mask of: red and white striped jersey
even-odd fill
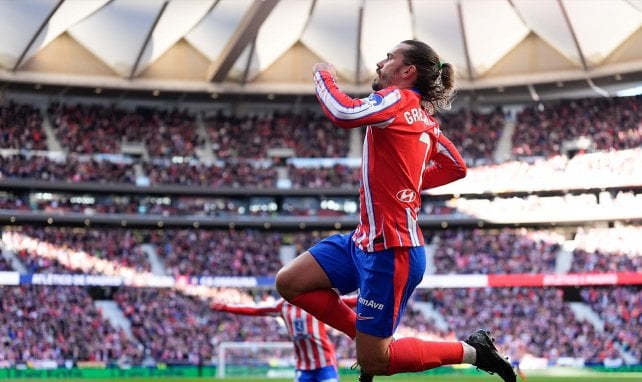
[[[352,237],[356,244],[367,253],[395,247],[411,247],[424,245],[423,233],[417,223],[417,217],[421,207],[421,190],[449,183],[466,175],[466,164],[450,140],[443,135],[436,120],[421,107],[421,95],[412,89],[400,89],[394,86],[372,93],[369,97],[361,99],[351,98],[340,90],[329,72],[319,71],[314,74],[317,97],[326,115],[338,126],[344,128],[366,127],[361,168],[360,203],[360,221]]]
[[[285,301],[280,303],[281,307],[281,315],[285,322],[295,347],[297,365],[297,369],[302,370],[312,370],[332,365],[336,366],[336,359],[334,345],[330,341],[327,334],[325,325],[310,314],[300,308]]]
[[[280,316],[284,321],[294,346],[297,370],[314,370],[329,366],[336,366],[335,349],[327,334],[325,325],[310,314],[300,308],[280,298],[275,305],[267,306],[250,306],[219,304],[213,304],[212,307],[217,310],[238,314],[254,316]]]

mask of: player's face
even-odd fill
[[[388,53],[385,59],[377,63],[377,77],[373,80],[372,87],[374,91],[377,91],[396,84],[400,76],[403,67],[405,66],[404,61],[403,50],[404,46],[401,44],[395,46],[392,51]]]

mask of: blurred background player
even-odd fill
[[[213,310],[241,315],[256,316],[266,316],[281,317],[284,321],[293,344],[296,363],[295,382],[335,382],[339,381],[337,364],[334,346],[328,337],[325,325],[310,314],[280,298],[270,305],[261,306],[253,305],[237,305],[214,302],[211,306]],[[356,297],[347,297],[342,300],[349,306],[356,306]]]

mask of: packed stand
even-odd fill
[[[461,229],[449,229],[432,232],[433,238],[431,244],[435,244],[433,258],[436,274],[504,274],[527,273],[554,273],[557,255],[565,236],[552,231],[529,230],[525,228],[505,228],[496,230],[470,229]]]
[[[436,114],[436,118],[439,122],[440,128],[444,133],[453,143],[457,148],[468,165],[471,166],[487,164],[491,164],[495,162],[494,155],[498,142],[503,132],[506,117],[500,107],[487,112],[482,112],[464,109],[446,113],[442,113]]]
[[[93,154],[102,153],[121,154],[121,143],[144,143],[151,158],[161,157],[170,158],[174,156],[189,157],[194,157],[197,147],[202,144],[196,132],[195,119],[189,112],[177,110],[167,111],[140,107],[132,111],[118,108],[114,106],[55,103],[49,106],[48,110],[56,136],[62,146],[70,152],[81,154]]]
[[[593,287],[582,289],[581,294],[584,301],[597,313],[604,323],[604,331],[608,338],[607,343],[611,343],[618,344],[622,350],[628,353],[638,362],[642,362],[642,341],[639,334],[642,333],[642,307],[639,302],[642,301],[642,290],[638,287],[629,287],[601,288]]]
[[[129,339],[123,330],[114,328],[102,315],[96,307],[86,289],[75,286],[16,286],[0,288],[0,361],[14,366],[18,364],[28,364],[35,361],[53,361],[60,366],[65,366],[67,362],[92,361],[110,363],[117,363],[124,357],[136,362],[141,362],[142,349],[136,342]]]
[[[587,98],[572,100],[566,100],[551,104],[526,107],[517,114],[516,130],[513,136],[513,154],[518,157],[540,156],[549,157],[562,154],[564,142],[580,137],[586,137],[592,140],[595,150],[620,150],[638,148],[642,145],[642,95],[633,97]]]
[[[23,248],[15,252],[17,258],[24,267],[27,273],[44,273],[67,274],[82,274],[85,272],[81,269],[69,267],[69,265],[65,265],[54,258],[40,256],[38,252],[30,248]]]
[[[57,160],[42,156],[22,154],[7,156],[0,156],[0,178],[13,179],[30,179],[57,182],[72,182],[121,183],[134,184],[136,180],[135,171],[132,164],[114,162],[106,160],[98,160],[91,158],[84,158],[74,155],[67,155],[66,159]]]
[[[168,273],[173,276],[274,276],[282,265],[278,255],[281,244],[281,233],[255,230],[169,230],[165,229],[162,235],[153,236],[153,243]]]
[[[579,228],[575,237],[576,247],[573,252],[573,260],[570,272],[642,272],[642,246],[640,246],[640,238],[642,234],[642,226],[636,225],[626,225],[610,228]]]
[[[230,187],[239,188],[243,187],[266,188],[272,188],[276,186],[277,175],[275,167],[257,166],[255,162],[243,160],[227,161],[224,165],[218,164],[207,164],[198,162],[178,163],[165,163],[166,161],[143,162],[142,168],[151,185],[176,184],[188,186],[211,187]]]
[[[162,290],[122,288],[113,297],[132,324],[132,331],[137,340],[150,350],[153,358],[158,362],[185,363],[196,364],[199,360],[205,362],[216,362],[220,343],[232,341],[237,342],[290,342],[289,335],[281,320],[270,317],[253,317],[217,312],[210,309],[207,300],[185,296],[173,290]],[[421,312],[409,308],[398,330],[399,334],[403,336],[415,335],[425,339],[444,339],[444,334],[434,328]],[[354,341],[337,330],[329,328],[328,333],[336,349],[338,361],[345,367],[349,367],[356,359]],[[266,303],[274,298],[264,296],[254,297],[254,301],[243,300],[243,304]],[[232,300],[227,303],[240,303]]]
[[[311,112],[294,113],[278,112],[261,116],[232,117],[221,114],[206,119],[206,133],[211,145],[215,163],[204,163],[197,158],[198,150],[206,147],[204,139],[198,136],[194,117],[186,111],[163,111],[141,108],[130,110],[98,105],[52,104],[49,111],[57,138],[70,155],[63,165],[51,159],[17,156],[1,159],[0,168],[4,177],[75,181],[135,183],[134,164],[120,164],[88,157],[95,154],[121,154],[121,142],[143,143],[152,160],[143,163],[142,177],[148,177],[150,185],[169,184],[230,187],[276,187],[277,180],[276,166],[287,165],[293,188],[357,187],[359,183],[359,169],[339,164],[332,167],[307,168],[281,164],[269,149],[285,150],[300,158],[347,158],[350,146],[350,131],[336,128],[325,118]],[[439,115],[443,130],[459,149],[471,167],[468,177],[438,190],[443,190],[470,185],[475,192],[533,189],[565,188],[593,186],[590,182],[623,184],[622,177],[636,177],[642,167],[633,165],[640,157],[640,97],[625,98],[572,100],[549,106],[542,112],[535,107],[527,107],[518,115],[514,147],[517,158],[550,158],[550,161],[537,161],[530,165],[524,161],[495,166],[493,158],[506,118],[501,109],[484,112],[464,110]],[[555,157],[561,153],[561,141],[588,134],[596,143],[596,150],[609,150],[602,157],[583,155]],[[46,149],[44,132],[24,135],[17,139],[11,127],[4,134],[6,142],[20,142],[20,149]],[[36,109],[28,111],[10,111],[0,123],[18,120],[31,125],[41,124],[41,120],[20,115],[39,115]],[[631,149],[630,159],[601,158],[608,153]],[[10,110],[30,107],[10,104],[4,108]],[[479,169],[479,177],[486,180],[484,184],[478,184],[475,169]],[[184,157],[187,162],[173,163],[173,157]],[[596,112],[603,105],[613,113]],[[581,126],[575,129],[562,126]]]
[[[360,184],[360,168],[340,164],[336,164],[330,167],[297,167],[290,164],[288,167],[288,175],[291,182],[292,188],[296,189],[309,188],[315,189],[322,188],[357,188]]]
[[[287,331],[271,318],[265,317],[261,318],[225,315],[212,310],[207,302],[199,298],[186,296],[177,291],[165,289],[122,288],[114,295],[114,299],[130,322],[134,337],[150,351],[150,355],[156,362],[193,364],[216,362],[219,343],[226,341],[288,341]]]
[[[47,139],[46,134],[42,126],[42,117],[39,110],[27,104],[20,104],[12,102],[0,104],[0,149],[31,150],[47,150]]]
[[[448,328],[456,334],[456,338],[465,338],[473,328],[486,328],[494,334],[499,348],[512,359],[518,361],[527,356],[547,359],[554,363],[562,357],[579,358],[590,364],[601,364],[606,356],[607,350],[615,346],[608,333],[601,333],[588,321],[578,320],[564,299],[563,289],[553,288],[462,288],[460,289],[446,289],[424,290],[418,292],[417,300],[423,300],[431,302],[447,322]]]
[[[221,113],[206,118],[205,123],[215,157],[220,160],[239,159],[265,159],[270,157],[268,150],[273,149],[288,149],[293,151],[295,157],[316,158],[345,158],[349,152],[350,136],[349,130],[340,129],[333,126],[329,120],[320,114],[309,112],[294,113],[284,112],[274,112],[268,115],[239,117],[225,115]]]
[[[21,226],[19,227],[3,227],[2,232],[2,247],[13,251],[20,255],[22,261],[35,269],[49,273],[56,271],[64,270],[68,273],[102,274],[111,275],[131,275],[151,271],[151,266],[146,253],[142,249],[140,245],[150,240],[146,235],[154,235],[153,231],[146,231],[111,229],[58,227]]]

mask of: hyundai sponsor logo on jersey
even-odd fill
[[[401,202],[410,203],[414,201],[416,197],[416,193],[412,190],[408,189],[404,189],[399,191],[396,195],[397,199],[401,201]]]

